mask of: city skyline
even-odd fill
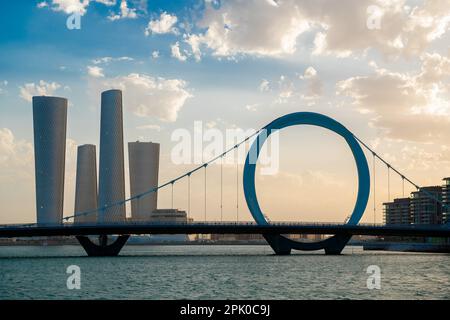
[[[135,1],[126,1],[135,17],[125,15],[117,7],[91,1],[82,8],[81,30],[68,30],[65,23],[72,10],[61,1],[6,3],[7,9],[19,11],[28,24],[19,26],[10,18],[5,21],[12,31],[1,36],[0,137],[0,185],[9,187],[1,189],[0,202],[8,209],[0,213],[0,222],[31,222],[34,218],[34,169],[31,96],[41,94],[63,96],[69,99],[64,216],[74,213],[76,146],[84,144],[100,145],[100,92],[107,89],[123,89],[124,121],[124,141],[153,141],[161,144],[161,183],[193,166],[171,164],[170,153],[175,143],[170,138],[173,131],[181,127],[193,131],[194,121],[202,121],[204,128],[216,128],[222,131],[233,127],[258,129],[276,117],[293,111],[311,111],[324,113],[340,121],[414,181],[422,185],[439,185],[442,178],[450,176],[449,95],[448,88],[450,72],[448,26],[445,19],[449,9],[448,2],[405,1],[389,2],[374,1],[385,13],[379,29],[373,30],[366,25],[368,1],[344,1],[338,9],[330,2],[316,10],[308,7],[307,2],[284,1],[279,3],[277,12],[271,11],[275,3],[268,1],[249,1],[241,9],[242,13],[254,18],[256,13],[277,23],[265,41],[244,32],[246,26],[255,26],[257,20],[245,19],[236,12],[236,0],[219,5],[209,3],[196,7],[197,2],[163,4],[155,0],[144,9]],[[275,176],[258,176],[262,202],[272,220],[343,221],[353,206],[357,186],[354,162],[344,142],[319,128],[290,128],[280,134],[280,172]],[[385,169],[380,165],[377,169],[377,221],[382,222],[382,203],[388,201]],[[334,12],[344,12],[346,7],[355,19],[355,34],[347,34],[346,41],[339,43],[337,31],[344,32],[340,14],[325,16]],[[416,27],[413,31],[400,27],[395,34],[384,31],[383,27],[393,19]],[[229,37],[216,26],[226,22],[241,34],[242,38]],[[402,196],[401,179],[392,181],[391,199]],[[200,193],[191,213],[197,220],[203,219]],[[162,207],[170,207],[170,192],[158,194]],[[219,218],[219,204],[211,201],[211,218]],[[242,220],[250,220],[241,191]],[[301,20],[296,29],[284,22],[286,17]],[[129,196],[128,160],[125,156],[126,195]],[[373,222],[370,202],[362,221]],[[419,18],[432,16],[432,25],[422,26]],[[111,39],[95,43],[100,33],[110,35]],[[225,167],[227,177],[234,177],[235,167]],[[232,21],[223,21],[226,13],[234,13]],[[37,53],[22,59],[30,47]],[[233,204],[225,212],[234,218]],[[330,196],[318,202],[321,191]],[[325,32],[319,23],[326,23],[331,27]],[[221,42],[214,43],[210,37],[212,32]],[[231,187],[224,192],[229,196],[236,193]],[[212,187],[211,196],[219,192],[218,186]],[[358,32],[371,40],[367,42],[357,36]],[[346,197],[336,196],[336,190],[342,190]],[[176,206],[183,209],[185,202],[183,198]],[[299,16],[290,8],[299,7]]]

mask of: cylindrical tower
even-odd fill
[[[101,118],[100,141],[99,181],[99,207],[103,208],[110,205],[110,207],[99,211],[98,220],[101,223],[125,221],[126,216],[125,211],[125,204],[113,205],[125,199],[124,162],[123,129],[122,98],[122,92],[119,90],[109,90],[102,93],[101,98]]]
[[[97,212],[84,215],[78,215],[80,214],[94,210],[98,207],[97,202],[97,177],[96,154],[96,149],[95,145],[86,144],[78,147],[77,152],[76,190],[75,197],[75,206],[74,210],[75,218],[75,223],[97,223]]]
[[[157,186],[158,184],[159,158],[160,146],[158,143],[144,142],[138,142],[128,142],[129,163],[130,185],[130,191],[132,197],[147,191]],[[132,200],[131,204],[132,214],[132,219],[139,221],[149,221],[151,213],[157,209],[157,191],[146,195],[137,199]]]
[[[37,96],[32,98],[33,110],[34,144],[35,158],[35,176],[36,196],[37,224],[57,224],[62,223],[63,211],[65,158],[66,144],[67,108],[67,99],[57,97]]]

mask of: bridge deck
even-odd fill
[[[450,237],[450,227],[446,225],[386,225],[364,224],[355,225],[326,223],[322,224],[304,223],[272,223],[265,225],[259,225],[253,222],[237,223],[223,223],[205,222],[203,223],[178,223],[174,224],[154,223],[117,223],[97,225],[79,224],[45,225],[30,224],[26,225],[6,225],[0,226],[0,238],[47,236],[107,235],[134,234],[338,234],[384,236],[413,236],[436,237]]]

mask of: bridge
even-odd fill
[[[391,225],[359,224],[368,202],[370,193],[372,194],[374,218],[376,214],[376,198],[375,185],[376,179],[375,164],[377,160],[387,167],[388,197],[390,201],[390,174],[393,173],[401,177],[403,193],[405,183],[409,183],[418,191],[421,187],[403,174],[337,121],[321,114],[306,112],[297,112],[278,118],[219,155],[183,174],[145,192],[105,206],[84,212],[76,212],[73,216],[64,217],[60,224],[48,225],[36,224],[0,226],[0,237],[67,236],[75,236],[86,251],[89,256],[113,256],[118,254],[131,234],[261,234],[277,254],[289,254],[292,249],[301,250],[317,250],[324,249],[326,254],[339,254],[353,235],[442,237],[450,239],[450,224],[438,225]],[[357,199],[353,210],[344,223],[302,223],[272,222],[267,219],[260,207],[256,196],[255,183],[256,162],[265,141],[272,132],[294,125],[310,125],[322,127],[332,131],[344,138],[352,151],[358,171],[358,188]],[[184,223],[144,223],[119,220],[112,215],[108,216],[112,207],[121,206],[130,201],[139,200],[163,188],[171,188],[172,208],[174,201],[174,185],[183,180],[187,180],[188,207],[186,212],[190,213],[191,178],[203,171],[204,185],[204,222]],[[246,203],[255,222],[210,222],[206,221],[207,211],[207,170],[209,165],[220,161],[221,170],[220,181],[220,198],[221,218],[223,214],[223,160],[226,155],[248,143],[251,144],[243,170],[243,187]],[[326,239],[312,243],[301,242],[290,239],[286,234],[316,234],[333,235]],[[98,224],[83,224],[71,223],[76,216],[98,215]],[[449,206],[432,194],[424,191],[425,194],[444,208]],[[369,153],[372,158],[372,171],[370,172],[365,153]],[[92,242],[88,236],[99,236],[99,244]],[[236,196],[236,217],[239,215],[239,197]],[[108,238],[112,235],[118,235],[117,239],[108,244]],[[238,181],[239,165],[237,161],[236,166],[236,182]],[[240,191],[237,182],[236,194]]]

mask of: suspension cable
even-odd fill
[[[220,181],[221,186],[220,189],[220,207],[221,221],[223,221],[223,157],[221,157],[221,164]]]
[[[420,186],[404,175],[402,173],[381,157],[365,143],[355,135],[352,136],[363,146],[368,150],[373,153],[376,158],[377,158],[383,163],[388,166],[389,166],[390,170],[394,171],[398,175],[403,177],[405,181],[406,181],[413,186],[419,191],[419,190],[429,198],[439,203],[445,208],[449,207],[447,204],[443,203],[443,201],[435,196],[435,195],[425,190],[420,188]]]
[[[189,218],[191,217],[190,206],[190,190],[191,186],[190,181],[191,176],[190,174],[186,177],[188,177],[188,211],[187,215],[188,221],[189,223]]]
[[[237,156],[236,167],[236,221],[239,222],[239,163],[238,158]]]
[[[373,211],[374,225],[376,222],[376,155],[373,151],[372,153],[373,157],[372,159],[373,163],[372,162],[373,168]]]
[[[171,208],[174,209],[174,182],[172,182],[171,185]]]
[[[205,164],[204,167],[204,193],[205,197],[204,202],[204,220],[206,223],[206,218],[207,212],[206,214],[207,206],[207,164]]]
[[[388,202],[390,202],[390,198],[391,200],[390,195],[390,167],[391,166],[387,165],[387,175],[388,189],[387,187],[388,193]]]
[[[112,203],[103,207],[99,207],[95,209],[90,210],[76,213],[73,215],[61,218],[63,222],[74,218],[77,216],[84,216],[89,215],[108,208],[119,206],[135,199],[139,196],[145,196],[152,193],[156,192],[172,183],[187,177],[192,174],[195,173],[204,167],[216,161],[221,157],[229,153],[240,146],[248,141],[253,137],[261,132],[265,128],[263,127],[248,136],[244,139],[239,142],[235,145],[226,150],[221,154],[213,158],[206,162],[201,164],[195,168],[173,179],[160,185],[146,191],[123,200]]]

